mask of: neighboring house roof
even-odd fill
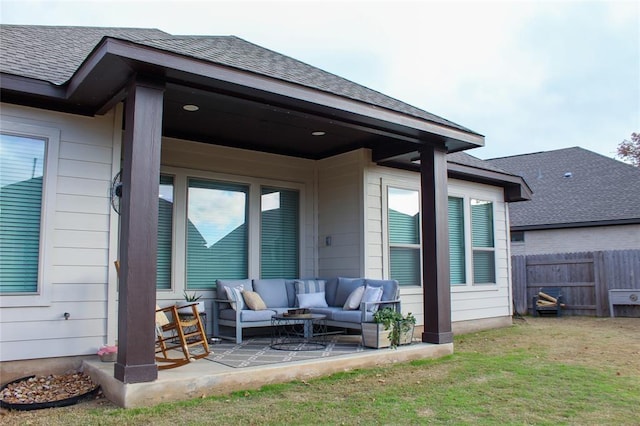
[[[47,81],[57,85],[65,84],[104,37],[111,37],[202,60],[235,68],[297,84],[405,114],[468,132],[476,133],[462,126],[378,92],[292,58],[248,42],[234,36],[175,36],[156,29],[76,27],[66,27],[2,25],[2,42],[0,46],[0,72]]]
[[[569,148],[486,160],[488,163],[523,177],[533,190],[533,197],[530,202],[513,204],[510,208],[511,230],[522,230],[593,226],[615,224],[640,223],[640,169],[579,147]]]

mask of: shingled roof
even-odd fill
[[[537,229],[631,223],[640,223],[640,169],[579,147],[569,148],[486,160],[488,163],[523,177],[533,190],[532,200],[525,203],[517,203],[510,206],[511,229],[518,230]]]
[[[353,82],[289,57],[251,43],[234,36],[175,36],[156,29],[38,26],[0,25],[0,72],[50,82],[56,85],[65,85],[83,62],[104,37],[114,38],[246,71],[289,82],[408,115],[470,133],[478,134],[450,121]]]

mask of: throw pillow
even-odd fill
[[[315,308],[328,307],[325,297],[325,292],[319,292],[315,293],[305,293],[297,295],[298,303],[299,308]]]
[[[225,291],[227,294],[227,298],[232,301],[231,304],[232,309],[237,310],[243,310],[245,307],[244,299],[242,295],[243,286],[238,286],[236,287],[225,287]]]
[[[361,302],[377,302],[381,301],[383,290],[381,287],[366,286],[362,297]],[[374,304],[369,306],[367,310],[374,313],[378,310],[380,304]]]
[[[359,286],[349,295],[343,307],[343,310],[355,310],[359,309],[362,298],[365,290],[365,286]]]
[[[314,293],[325,292],[325,280],[317,280],[311,279],[309,280],[295,280],[294,282],[295,286],[296,294],[301,294]]]
[[[267,307],[261,296],[257,292],[245,290],[243,290],[242,295],[247,306],[252,310],[266,310]]]

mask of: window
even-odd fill
[[[51,302],[51,261],[53,250],[53,226],[55,215],[57,170],[60,133],[59,129],[16,123],[1,117],[0,122],[0,298],[0,306],[48,306]]]
[[[473,259],[473,270],[474,284],[478,284],[495,283],[495,250],[494,239],[493,216],[493,202],[471,199],[471,220]]]
[[[187,228],[186,232],[187,244],[187,289],[211,289],[217,279],[243,279],[248,277],[248,231],[247,227],[249,186],[239,184],[218,182],[201,179],[188,179]]]
[[[297,191],[262,187],[261,192],[261,229],[260,250],[261,278],[299,278],[299,195]]]
[[[448,196],[448,216],[450,263],[450,282],[452,286],[462,288],[466,286],[482,284],[494,284],[496,280],[494,222],[494,202],[464,197]]]
[[[462,285],[466,283],[466,266],[465,245],[464,222],[464,198],[448,197],[448,216],[450,255],[450,281],[452,285]]]
[[[525,240],[524,231],[515,231],[510,233],[510,241],[513,242],[524,242]]]
[[[420,231],[419,198],[418,190],[412,190],[387,187],[387,202],[388,208],[387,215],[389,250],[389,264],[390,278],[398,281],[400,285],[420,285],[421,279]]]
[[[46,146],[46,141],[42,139],[2,134],[0,140],[0,293],[37,293],[39,264],[44,165]]]
[[[156,288],[159,290],[168,290],[172,288],[172,282],[171,278],[172,274],[173,219],[174,197],[174,187],[173,176],[160,175],[158,209],[157,264],[157,279]]]

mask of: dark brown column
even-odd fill
[[[118,315],[118,358],[114,368],[114,377],[125,383],[149,382],[157,379],[157,367],[155,363],[155,328],[157,227],[163,95],[164,86],[136,79],[129,87],[125,107],[124,161],[122,178],[123,188],[121,203],[120,260]]]
[[[450,288],[449,255],[447,173],[446,151],[440,148],[429,146],[424,146],[420,153],[421,169],[421,204],[422,209],[423,283],[424,331],[422,335],[422,342],[442,344],[452,342]]]

